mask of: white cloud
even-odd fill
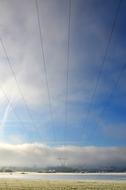
[[[45,84],[45,77],[43,69],[43,62],[42,65],[42,73],[40,72],[41,66],[41,57],[40,42],[37,23],[35,4],[35,1],[21,1],[23,2],[13,0],[11,3],[9,1],[1,2],[0,15],[0,27],[1,25],[0,35],[4,40],[6,48],[16,74],[20,87],[29,106],[48,106],[47,90]],[[44,45],[45,57],[47,61],[47,69],[51,98],[54,107],[64,102],[66,87],[66,70],[67,24],[67,1],[57,2],[59,1],[40,1],[40,14],[41,22],[43,27]],[[92,73],[92,70],[98,68],[101,61],[100,50],[103,55],[104,52],[102,47],[105,42],[103,31],[106,33],[106,29],[101,29],[102,23],[94,14],[93,17],[93,21],[89,19],[87,14],[84,21],[79,17],[82,26],[77,29],[83,32],[83,36],[87,34],[86,42],[82,40],[82,44],[80,44],[84,51],[76,50],[76,40],[73,34],[77,32],[74,27],[77,25],[77,20],[72,20],[76,15],[77,19],[80,15],[76,12],[79,8],[75,9],[74,1],[72,11],[71,26],[73,30],[71,30],[71,44],[72,56],[70,66],[70,89],[72,89],[72,93],[70,93],[69,99],[74,101],[89,102],[89,98],[95,83],[96,73]],[[12,88],[14,99],[15,97],[18,103],[22,103],[20,95],[7,64],[3,50],[2,51],[0,74],[0,83],[6,90],[10,99]],[[91,47],[88,45],[90,41],[90,34],[92,37],[92,32],[86,31],[92,27],[94,37],[100,41],[99,46],[93,47],[96,45],[91,43]],[[94,19],[98,20],[94,26]],[[76,39],[80,40],[79,35]],[[87,24],[87,28],[83,26]],[[81,74],[81,66],[83,70]],[[78,75],[83,75],[83,78]],[[1,97],[0,101],[2,101]]]
[[[39,144],[35,143],[37,144],[16,144],[18,145],[12,144],[0,144],[0,165],[3,166],[31,166],[35,165],[40,167],[53,166],[58,166],[60,165],[59,160],[58,158],[62,158],[66,160],[66,162],[67,166],[80,167],[93,167],[108,166],[106,167],[113,166],[125,166],[126,164],[126,148],[112,147],[86,147],[70,146],[54,147],[50,147],[43,144]]]

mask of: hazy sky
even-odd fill
[[[12,161],[13,159],[13,153],[20,157],[17,151],[19,145],[22,151],[34,147],[35,150],[41,149],[40,154],[43,154],[43,147],[46,147],[48,151],[50,150],[50,164],[55,157],[56,147],[61,149],[64,145],[70,154],[72,150],[74,155],[79,150],[78,154],[81,166],[84,154],[90,157],[90,154],[85,153],[86,146],[90,152],[94,152],[94,158],[102,149],[105,156],[104,161],[100,158],[100,163],[110,159],[108,155],[111,152],[112,161],[121,150],[125,152],[126,140],[126,64],[126,55],[125,51],[126,47],[126,0],[71,0],[71,9],[69,9],[70,0],[38,0],[39,13],[37,12],[35,0],[0,0],[0,122],[0,154],[5,155],[12,150]],[[39,14],[40,24],[42,33],[43,43],[41,44],[39,29],[38,18]],[[68,32],[69,34],[69,71],[67,63],[68,47]],[[68,75],[68,99],[66,103],[67,82],[67,73]],[[42,44],[46,68],[46,74],[41,48]],[[125,162],[124,155],[115,161],[116,164],[121,158]],[[68,27],[70,17],[70,34]],[[37,155],[33,152],[33,158]],[[22,157],[25,161],[27,156]],[[0,163],[4,165],[1,158]],[[65,120],[67,115],[67,125]],[[66,112],[66,104],[67,102],[67,113]],[[90,163],[94,162],[91,159]]]

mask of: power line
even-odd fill
[[[71,0],[69,0],[68,7],[69,5],[68,10],[68,31],[67,38],[68,36],[67,43],[67,54],[66,65],[67,63],[66,67],[67,71],[66,76],[66,88],[65,103],[65,126],[67,129],[68,123],[68,102],[69,88],[69,71],[70,57],[70,29],[71,23],[70,25],[71,21]],[[64,135],[64,139],[65,141],[65,137]]]
[[[84,127],[86,127],[88,120],[89,117],[91,113],[91,109],[93,105],[94,98],[96,94],[97,89],[99,85],[100,79],[102,75],[104,66],[105,64],[108,53],[108,52],[111,42],[112,37],[116,24],[119,13],[120,8],[121,6],[122,0],[119,0],[118,6],[117,6],[115,15],[112,25],[112,29],[111,29],[107,44],[106,48],[105,49],[105,53],[102,61],[100,70],[98,74],[97,81],[96,79],[96,84],[92,94],[91,97],[88,110],[86,116],[85,122],[84,123]]]
[[[2,92],[8,103],[9,106],[10,104],[11,109],[15,115],[20,124],[23,126],[23,127],[25,131],[25,127],[24,124],[18,115],[13,106],[6,93],[2,87],[1,85],[0,88]],[[1,124],[1,120],[0,122]],[[7,123],[7,122],[6,121],[6,123]]]
[[[115,90],[116,90],[120,81],[124,71],[125,71],[126,65],[126,64],[125,62],[122,66],[122,68],[121,68],[117,79],[111,92],[107,99],[107,102],[109,102],[109,100],[112,100],[112,96],[115,94]],[[100,114],[100,117],[105,111],[106,107],[109,107],[105,105],[104,106]]]
[[[111,103],[108,101],[111,100],[112,102],[112,99],[113,101],[112,96],[114,96],[115,92],[117,89],[120,81],[122,77],[124,72],[125,72],[126,67],[126,63],[124,63],[121,68],[119,74],[115,83],[114,82],[114,86],[108,97],[106,102],[107,102]],[[104,112],[105,112],[107,108],[110,104],[106,104],[108,105],[106,106],[105,104],[101,112],[98,117],[95,117],[97,123],[98,122],[99,124],[99,120],[101,123],[101,117],[102,117]],[[104,122],[102,119],[102,124],[107,125],[105,124],[106,120]]]
[[[3,42],[2,38],[0,38],[0,42],[5,54],[9,68],[10,68],[12,75],[13,76],[16,83],[17,88],[23,101],[27,112],[31,121],[34,128],[34,129],[38,131],[38,129],[36,125],[34,123],[31,112],[30,111],[24,96],[20,87],[18,83],[18,81],[14,70],[10,61],[9,57],[7,53],[7,51]],[[39,136],[39,131],[38,134]],[[41,137],[40,138],[41,140]]]
[[[71,21],[71,0],[69,0],[68,3],[68,25],[67,40],[67,48],[66,63],[66,87],[65,102],[65,127],[66,129],[68,126],[68,103],[69,87],[69,72],[70,56],[70,37]],[[65,129],[64,130],[64,143],[63,141],[64,154],[63,156],[59,156],[57,159],[62,163],[60,164],[66,166],[66,163],[68,159],[66,158],[64,157],[66,157],[65,148],[65,141],[66,143],[65,134]]]
[[[44,47],[43,44],[44,44],[43,39],[42,27],[40,23],[40,17],[39,8],[39,4],[38,0],[35,0],[36,7],[37,17],[38,24],[39,34],[40,40],[41,54],[41,58],[43,62],[45,77],[45,81],[47,90],[48,100],[49,106],[50,118],[52,123],[52,127],[53,125],[53,111],[52,107],[51,98],[49,86],[47,71],[47,65],[45,57]],[[54,141],[55,140],[56,140],[55,132],[54,127],[53,128]],[[41,72],[43,75],[43,71],[41,66]]]

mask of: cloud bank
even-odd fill
[[[86,147],[72,146],[50,147],[46,145],[35,143],[37,144],[20,144],[16,145],[12,144],[0,144],[0,166],[24,166],[31,167],[35,165],[39,167],[55,166],[59,166],[63,163],[60,163],[60,158],[62,158],[66,160],[66,164],[67,166],[78,167],[103,167],[107,166],[107,167],[111,166],[122,167],[126,166],[126,148],[112,147],[106,148],[108,147]]]

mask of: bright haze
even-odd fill
[[[31,166],[35,165],[42,167],[60,165],[59,160],[65,160],[68,166],[83,166],[96,167],[115,166],[122,167],[126,166],[126,62],[126,0],[26,0],[0,0],[0,166]]]

